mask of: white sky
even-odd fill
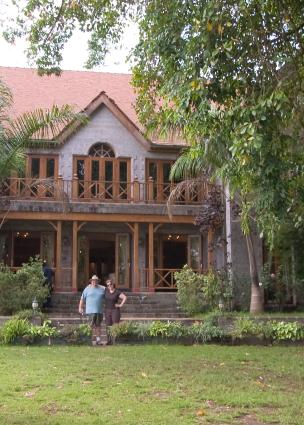
[[[120,45],[111,52],[106,59],[104,65],[92,69],[107,72],[112,72],[125,73],[130,72],[130,64],[127,63],[126,58],[130,50],[136,43],[138,35],[137,28],[133,26],[127,28]],[[66,46],[63,55],[63,61],[60,68],[67,70],[84,70],[84,64],[87,58],[87,36],[80,32],[75,34]],[[14,45],[7,43],[2,37],[0,28],[0,66],[25,67],[30,67],[25,53],[26,45],[26,41],[23,39],[18,39]],[[3,2],[0,0],[0,4]]]

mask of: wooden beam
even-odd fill
[[[163,224],[162,223],[157,225],[154,227],[154,233],[158,232],[157,231]]]
[[[139,288],[140,284],[139,279],[139,225],[138,223],[134,223],[133,243],[133,268],[134,284],[134,288]]]
[[[71,213],[53,212],[24,212],[10,211],[8,219],[11,220],[39,220],[54,221],[52,220],[70,221],[77,220],[75,221],[96,222],[121,222],[125,223],[127,221],[131,223],[148,223],[152,222],[167,223],[172,223],[172,221],[166,214],[162,215],[150,214],[126,214],[122,213],[118,214],[108,213],[77,213],[69,212]],[[193,224],[193,216],[189,215],[178,215],[174,216],[174,223]]]
[[[77,234],[78,236],[77,228],[78,230],[78,225],[77,221],[73,221],[72,250],[72,290],[73,292],[77,292],[77,280],[78,260],[78,239]]]
[[[56,244],[56,266],[55,285],[55,291],[59,286],[60,288],[61,272],[61,266],[62,246],[62,222],[58,220],[57,225]]]
[[[87,222],[83,222],[79,224],[77,228],[77,232],[79,232],[84,225],[88,223]]]
[[[58,228],[57,226],[59,225],[56,223],[51,222],[53,221],[49,221],[49,224],[53,227],[56,232],[57,232]]]
[[[129,223],[125,223],[130,229],[132,232],[133,234],[134,232],[134,225],[133,225]]]
[[[154,225],[153,223],[149,223],[148,230],[148,271],[149,269],[148,276],[148,285],[149,291],[155,290],[154,289],[154,232],[153,227],[154,229]]]

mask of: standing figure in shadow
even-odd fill
[[[53,270],[49,267],[45,259],[42,263],[42,269],[45,280],[44,281],[44,285],[48,287],[49,293],[45,302],[44,307],[49,308],[52,306],[51,303],[51,297],[53,290],[53,280],[54,274]]]

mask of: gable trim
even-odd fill
[[[102,106],[106,106],[110,111],[128,131],[132,134],[134,138],[142,144],[147,150],[151,150],[151,142],[144,137],[138,128],[128,117],[116,104],[112,99],[108,97],[104,91],[103,91],[91,101],[83,111],[87,115],[90,117],[94,112]],[[72,122],[62,131],[56,139],[60,144],[64,144],[83,124],[76,122]]]

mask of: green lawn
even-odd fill
[[[304,347],[235,347],[213,346],[143,345],[141,346],[81,347],[57,346],[51,347],[0,347],[0,424],[40,425],[89,424],[149,424],[153,425],[178,424],[225,424],[260,425],[265,423],[280,424],[303,424],[304,391]]]

